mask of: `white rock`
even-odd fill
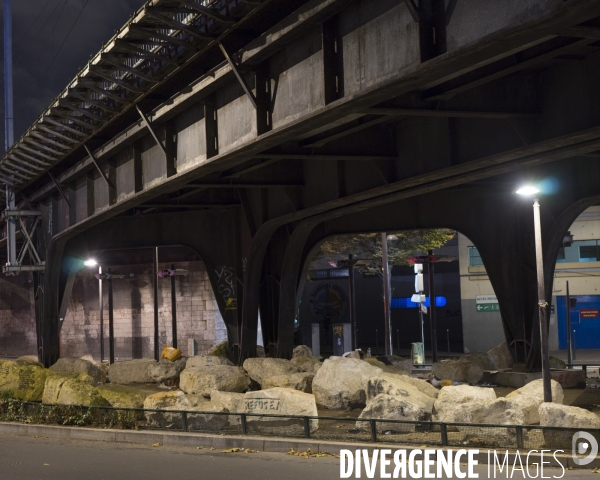
[[[98,390],[88,383],[79,380],[75,378],[69,378],[58,386],[58,392],[56,400],[54,403],[62,405],[105,406],[110,406],[110,403],[102,397]],[[56,389],[54,393],[56,395]]]
[[[366,406],[358,418],[390,420],[396,420],[417,421],[421,419],[422,411],[422,406],[421,402],[414,402],[409,398],[405,398],[394,395],[380,394],[368,401]],[[377,422],[376,427],[378,434],[387,431],[406,433],[410,433],[415,431],[416,424],[405,424],[397,423]],[[361,430],[370,431],[370,422],[360,421],[356,421],[356,428]]]
[[[496,399],[496,395],[493,389],[489,388],[482,388],[464,385],[454,386],[442,387],[434,404],[434,420],[442,422],[469,422],[469,410],[463,405],[470,404],[475,404],[479,406],[487,405]]]
[[[432,398],[437,398],[439,394],[439,390],[430,383],[424,380],[417,378],[411,376],[403,375],[401,377],[401,381],[411,384],[423,393]]]
[[[480,382],[483,377],[484,370],[495,370],[496,367],[491,357],[486,353],[475,353],[469,355],[463,356],[458,359],[447,360],[432,364],[432,372],[434,376],[441,380],[451,380],[457,382],[466,382],[474,384]]]
[[[187,360],[186,366],[187,368],[200,367],[214,366],[219,365],[224,365],[233,366],[233,364],[228,358],[208,355],[206,356],[201,355],[197,356],[191,357]]]
[[[292,356],[293,358],[302,356],[305,357],[313,357],[313,353],[311,348],[305,345],[300,345],[294,348]]]
[[[540,425],[554,427],[566,427],[574,429],[573,431],[548,430],[544,430],[544,439],[547,447],[552,448],[561,449],[570,448],[573,435],[575,429],[590,430],[600,429],[600,418],[593,413],[581,408],[562,405],[554,403],[542,403],[539,408]]]
[[[187,368],[180,373],[180,388],[185,392],[191,394],[198,394],[209,397],[212,390],[235,392],[241,393],[245,391],[250,384],[250,380],[238,367],[223,365],[202,368],[200,367]]]
[[[276,387],[291,388],[306,393],[312,393],[312,383],[315,373],[305,372],[286,375],[277,375],[267,378],[263,381],[262,388],[267,389]]]
[[[241,425],[241,417],[233,414],[238,413],[245,413],[244,393],[223,392],[214,390],[211,393],[210,403],[222,407],[226,411],[233,413],[227,417],[230,425]]]
[[[111,383],[123,384],[136,383],[153,383],[154,381],[149,373],[149,367],[158,363],[152,359],[137,359],[128,361],[118,362],[110,365],[108,373],[109,379]]]
[[[338,410],[366,406],[366,393],[369,379],[382,373],[381,369],[370,365],[364,361],[352,358],[330,357],[324,362],[322,367],[317,372],[313,380],[313,391],[317,403],[329,409]]]
[[[385,364],[388,364],[399,369],[400,370],[405,371],[407,375],[411,375],[413,367],[413,363],[411,359],[407,359],[396,355],[385,355],[376,357],[379,361]]]
[[[264,379],[277,375],[287,375],[301,372],[300,368],[299,368],[288,360],[277,358],[248,358],[243,362],[243,367],[248,373],[251,379],[262,385]]]
[[[157,383],[174,382],[178,379],[181,371],[186,368],[186,358],[183,357],[177,360],[173,361],[162,359],[157,363],[149,365],[148,372],[153,381]]]
[[[266,390],[247,392],[244,397],[246,413],[263,414],[272,414],[316,417],[318,414],[315,399],[313,395],[286,388],[272,388]],[[260,429],[260,433],[284,433],[288,435],[302,434],[304,430],[303,421],[296,419],[288,419],[275,417],[247,416],[248,424]],[[315,431],[318,427],[318,419],[310,419],[309,424],[310,432]]]
[[[541,378],[533,381],[518,389],[508,394],[506,398],[511,398],[520,395],[526,395],[535,398],[539,406],[544,402],[543,381]],[[562,404],[564,400],[564,393],[562,387],[558,382],[551,380],[551,390],[553,403]]]
[[[420,405],[421,418],[431,415],[435,399],[427,395],[411,384],[404,381],[405,376],[385,373],[370,377],[367,388],[367,401],[369,402],[381,394],[389,395],[403,399],[414,405]]]
[[[494,364],[496,369],[508,369],[512,368],[514,364],[513,359],[510,352],[506,342],[503,343],[492,349],[487,352],[488,355],[491,359]]]
[[[298,367],[301,371],[306,372],[316,372],[323,364],[317,359],[313,357],[298,356],[291,359],[291,363]]]
[[[144,410],[176,410],[185,411],[192,410],[192,406],[185,394],[181,391],[170,391],[166,392],[161,392],[148,396],[144,401]],[[182,416],[180,413],[156,412],[151,412],[145,411],[146,421],[152,426],[158,426],[164,428],[170,428],[181,429],[183,424],[182,421]]]
[[[50,367],[51,370],[64,375],[85,373],[91,376],[97,384],[100,383],[105,383],[106,379],[105,373],[101,368],[91,361],[84,359],[63,357],[57,360],[55,364]]]

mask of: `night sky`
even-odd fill
[[[102,44],[110,39],[116,30],[126,22],[133,12],[144,4],[146,0],[12,0],[13,10],[14,109],[16,141],[21,135],[46,108],[54,97],[63,90],[90,58],[100,50]],[[1,92],[0,121],[2,130],[0,144],[3,153],[4,149],[4,77],[2,72],[0,88]],[[3,6],[0,10],[0,16],[3,16]]]

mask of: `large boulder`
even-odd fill
[[[104,406],[110,406],[110,404],[107,400],[103,398],[99,391],[93,386],[83,381],[73,378],[69,378],[60,385],[57,398],[55,403],[62,405]]]
[[[544,402],[543,379],[537,379],[510,393],[505,397],[510,398],[522,395],[533,397],[538,403],[539,406]],[[564,400],[564,393],[561,385],[554,380],[551,380],[551,390],[553,403],[562,404]]]
[[[238,367],[223,365],[208,367],[199,367],[187,368],[180,373],[180,387],[184,392],[192,394],[199,394],[209,398],[212,390],[235,392],[241,393],[245,391],[250,384],[250,380]]]
[[[55,373],[44,368],[34,365],[21,365],[11,361],[0,361],[0,392],[6,393],[10,393],[17,399],[24,401],[41,401],[47,377],[55,375]]]
[[[220,414],[228,412],[222,405],[218,405],[204,399],[200,396],[186,395],[181,391],[171,391],[167,392],[161,392],[148,396],[144,401],[144,410],[161,410],[156,412],[150,411],[145,411],[146,420],[150,426],[157,426],[169,429],[183,429],[183,415],[181,411],[186,411],[188,431],[218,431],[226,426],[228,421],[228,415]]]
[[[306,372],[310,372],[314,373],[323,365],[317,358],[313,357],[298,356],[291,359],[291,363],[298,367],[301,371]]]
[[[30,365],[37,366],[43,368],[44,368],[44,365],[38,361],[38,357],[33,355],[28,355],[30,356],[24,356],[18,357],[15,361],[16,364],[21,365]]]
[[[458,359],[453,359],[435,363],[432,366],[432,374],[439,379],[446,380],[451,380],[455,382],[467,382],[473,384],[478,383],[482,380],[484,371],[497,369],[490,356],[486,353],[476,353],[463,356]]]
[[[110,365],[108,373],[108,376],[111,383],[121,384],[140,383],[153,383],[154,381],[149,372],[150,367],[158,363],[152,359],[137,359],[135,360],[119,362]]]
[[[51,375],[46,378],[42,396],[42,403],[45,404],[50,405],[58,403],[58,396],[63,385],[70,377],[59,375]]]
[[[228,358],[224,357],[215,356],[207,355],[200,355],[198,356],[190,357],[187,361],[186,366],[187,368],[200,367],[206,367],[220,365],[224,365],[233,366],[233,364]]]
[[[475,401],[468,403],[462,404],[462,410],[459,414],[458,410],[453,410],[454,414],[458,414],[453,421],[456,422],[465,422],[477,424],[494,424],[517,425],[526,425],[526,417],[525,410],[519,402],[512,401],[504,397],[493,400],[487,401]],[[472,430],[472,427],[462,427],[463,430]],[[481,433],[485,434],[487,430],[485,428]]]
[[[513,406],[521,410],[525,417],[525,423],[529,425],[538,424],[540,420],[538,412],[540,405],[544,403],[543,382],[542,378],[531,382],[507,395],[506,399],[510,401]],[[562,387],[558,382],[551,380],[551,388],[553,403],[562,404],[564,400],[564,395]]]
[[[554,403],[542,403],[539,408],[540,425],[548,427],[561,427],[570,428],[574,430],[558,430],[544,429],[544,438],[546,447],[560,449],[568,449],[571,447],[572,437],[576,430],[581,430],[588,431],[594,435],[597,441],[596,431],[600,428],[600,418],[595,414],[584,409],[576,407],[562,405]]]
[[[272,388],[266,390],[247,392],[244,397],[245,406],[247,413],[256,414],[270,414],[317,417],[318,413],[314,395],[287,388]],[[268,417],[251,415],[247,417],[248,426],[259,429],[259,433],[277,433],[289,435],[297,435],[305,432],[302,419],[287,419],[279,417]],[[318,427],[318,419],[311,419],[308,424],[311,432],[315,431]]]
[[[311,348],[305,345],[299,345],[293,349],[292,358],[298,357],[313,357],[313,353]]]
[[[43,404],[59,404],[58,399],[60,391],[63,385],[67,380],[72,379],[85,383],[91,386],[97,386],[96,382],[94,378],[85,373],[81,373],[77,375],[75,374],[67,375],[55,374],[49,375],[46,379],[41,400]]]
[[[553,369],[566,369],[566,363],[562,360],[556,357],[550,355],[549,359],[550,363],[550,367]]]
[[[434,405],[434,420],[441,422],[467,422],[471,421],[469,415],[470,409],[476,406],[483,406],[487,405],[496,399],[496,394],[493,389],[487,388],[473,387],[465,385],[453,386],[443,387],[439,393]]]
[[[410,375],[410,371],[405,370],[397,367],[392,364],[387,364],[381,361],[374,357],[364,357],[362,360],[368,363],[373,366],[381,369],[385,372],[400,375]]]
[[[56,363],[50,367],[50,370],[54,371],[62,375],[78,374],[85,373],[91,376],[94,380],[96,385],[101,384],[106,382],[106,373],[98,366],[95,363],[88,360],[77,358],[70,358],[66,357],[58,359]]]
[[[361,430],[370,431],[370,422],[360,421],[362,419],[397,420],[414,421],[421,420],[422,406],[421,402],[414,402],[409,398],[400,397],[395,395],[380,394],[367,402],[365,409],[360,413],[359,419],[356,423],[356,428]],[[376,422],[376,428],[378,433],[382,433],[388,431],[406,433],[411,433],[415,431],[416,424],[406,424],[398,423]]]
[[[228,426],[230,415],[224,414],[229,412],[227,409],[221,405],[208,401],[197,406],[193,409],[201,411],[201,413],[187,413],[188,431],[207,432],[217,432]]]
[[[181,371],[186,368],[187,358],[180,358],[180,359],[173,361],[166,359],[160,359],[158,363],[149,364],[148,373],[154,382],[159,383],[175,383],[179,377]]]
[[[487,354],[490,358],[494,365],[496,370],[508,369],[512,368],[514,365],[513,359],[506,342],[505,342],[492,349],[487,352]]]
[[[151,411],[145,411],[146,420],[150,426],[156,426],[164,428],[168,428],[181,429],[183,425],[182,414],[178,412],[168,413],[172,410],[177,411],[188,411],[193,408],[190,402],[186,396],[182,391],[168,391],[166,392],[160,392],[149,396],[145,398],[143,405],[144,410],[162,410],[157,412]]]
[[[420,391],[430,397],[436,399],[439,394],[439,390],[427,381],[421,379],[406,375],[401,375],[401,381],[408,383],[415,387]]]
[[[289,360],[277,358],[248,358],[243,362],[243,367],[248,373],[251,379],[261,385],[265,379],[276,375],[287,375],[301,372],[300,368],[290,362]]]
[[[216,345],[210,350],[208,354],[209,356],[213,356],[225,358],[229,358],[228,351],[229,353],[229,345],[228,340],[226,340]]]
[[[386,373],[373,376],[369,380],[367,386],[367,401],[369,402],[381,394],[393,396],[407,401],[414,405],[418,405],[420,412],[420,418],[424,419],[430,416],[432,413],[435,398],[427,395],[411,384],[403,380],[405,376]]]
[[[256,357],[261,358],[266,358],[266,354],[264,346],[260,346],[260,345],[256,347]]]
[[[338,410],[362,407],[366,405],[368,382],[370,378],[383,373],[382,369],[373,366],[361,360],[344,357],[329,357],[323,364],[314,377],[312,386],[317,404],[329,409]]]
[[[212,404],[221,407],[223,411],[227,411],[231,413],[228,417],[228,423],[231,425],[241,425],[241,416],[235,414],[246,413],[243,393],[225,392],[213,390],[211,393],[210,402]]]
[[[387,365],[393,366],[402,371],[406,372],[407,375],[411,375],[413,367],[413,363],[411,359],[407,359],[396,355],[384,355],[376,357],[377,360]]]
[[[262,388],[267,389],[276,387],[291,388],[306,393],[312,393],[312,383],[315,373],[305,372],[286,375],[277,375],[267,378],[263,381]]]
[[[144,400],[149,394],[138,389],[122,385],[110,384],[106,384],[96,387],[101,396],[107,400],[110,404],[112,406],[116,408],[143,408]]]

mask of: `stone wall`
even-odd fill
[[[154,307],[153,303],[152,268],[146,265],[112,267],[111,272],[126,274],[126,278],[113,280],[114,325],[115,333],[115,360],[153,357],[154,347]],[[176,277],[176,288],[178,347],[188,356],[188,339],[194,338],[199,353],[207,352],[212,346],[226,338],[225,327],[212,291],[205,265],[200,261],[176,263],[176,267],[189,270],[189,275]],[[61,334],[61,357],[79,357],[90,353],[98,361],[100,357],[98,283],[92,270],[84,270],[77,275]],[[159,278],[159,348],[172,344],[171,325],[171,295],[169,278]],[[108,360],[108,283],[103,281],[105,357]],[[159,264],[160,269],[170,268],[169,264]]]
[[[35,316],[33,284],[33,273],[22,273],[16,276],[10,276],[0,275],[0,359],[5,356],[35,355],[37,351],[37,346]]]

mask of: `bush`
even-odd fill
[[[140,421],[144,418],[141,412],[123,409],[62,405],[44,405],[40,403],[31,403],[23,402],[15,398],[14,393],[10,391],[0,392],[0,421],[40,424],[86,426],[105,428],[128,429],[138,429]]]

